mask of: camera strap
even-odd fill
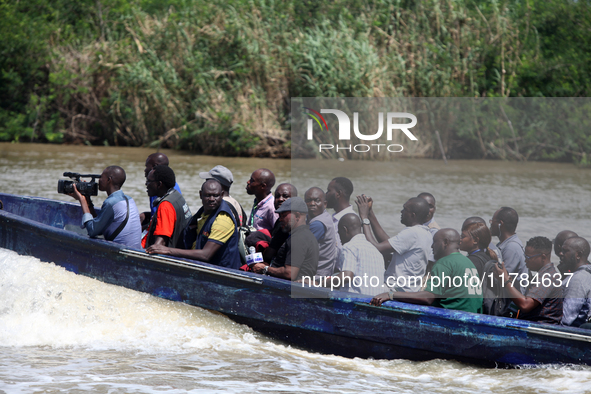
[[[121,232],[128,222],[130,210],[129,209],[129,202],[128,197],[124,195],[127,205],[127,214],[124,220],[117,229],[116,229],[114,233],[112,233],[108,240],[113,241]]]

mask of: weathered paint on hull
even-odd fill
[[[417,360],[445,358],[488,365],[529,365],[555,363],[591,364],[591,337],[586,330],[555,327],[516,320],[393,302],[387,303],[388,307],[373,307],[368,304],[369,299],[350,299],[350,294],[322,289],[305,289],[284,280],[222,268],[194,261],[147,255],[143,252],[125,249],[119,245],[63,230],[80,224],[81,209],[73,204],[51,200],[0,194],[3,208],[0,212],[0,247],[57,264],[71,271],[109,283],[220,312],[263,333],[310,350],[350,357],[389,359],[403,358]]]

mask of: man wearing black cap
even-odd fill
[[[251,268],[254,272],[290,280],[295,281],[300,280],[303,276],[312,277],[317,273],[319,251],[318,242],[306,223],[306,218],[308,211],[307,205],[301,197],[292,197],[284,202],[277,210],[283,231],[290,232],[290,236],[286,242],[280,248],[270,266],[263,263],[257,263]]]
[[[241,226],[245,226],[247,221],[247,217],[244,210],[237,200],[230,196],[230,188],[233,182],[233,176],[231,171],[227,168],[221,165],[217,165],[208,172],[200,172],[199,176],[204,179],[215,179],[222,185],[223,193],[223,200],[227,202],[230,206],[237,223]]]

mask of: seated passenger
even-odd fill
[[[234,210],[231,209],[233,213],[236,212],[235,218],[239,226],[245,226],[247,222],[247,215],[239,202],[230,195],[230,188],[233,182],[233,174],[229,169],[221,165],[217,165],[208,172],[200,172],[199,175],[201,178],[206,180],[211,179],[215,179],[222,185],[223,193],[223,198]]]
[[[375,246],[381,254],[394,252],[385,274],[385,282],[393,290],[414,292],[421,289],[421,278],[425,275],[429,258],[432,253],[431,246],[433,242],[433,238],[428,228],[424,224],[430,208],[424,199],[415,197],[408,200],[403,206],[400,222],[406,226],[398,235],[390,238],[380,225],[372,209],[373,202],[370,197],[362,196],[357,197],[357,203],[366,239]]]
[[[289,234],[282,231],[280,222],[278,219],[270,232],[265,229],[252,232],[246,237],[245,241],[246,247],[254,246],[257,252],[262,252],[263,254],[264,261],[270,262],[275,256],[277,251],[287,239]],[[282,183],[275,189],[274,198],[274,206],[276,211],[288,198],[297,196],[297,190],[295,186],[288,183]]]
[[[502,260],[509,273],[517,274],[520,276],[523,274],[527,275],[529,272],[525,263],[523,244],[516,234],[516,230],[519,218],[517,213],[513,208],[507,207],[503,207],[495,212],[490,222],[490,226],[491,236],[497,236],[500,242],[497,245]],[[523,295],[525,288],[520,288]]]
[[[290,233],[282,230],[281,222],[277,220],[271,232],[267,245],[259,248],[260,245],[257,245],[257,250],[262,249],[263,257],[265,262],[270,263],[276,255],[278,251],[288,238]],[[275,210],[278,210],[286,200],[292,197],[297,197],[298,193],[297,189],[294,185],[287,183],[283,183],[276,188],[274,196],[274,202]]]
[[[340,278],[340,283],[344,284],[341,290],[352,292],[365,295],[376,295],[383,292],[383,279],[385,271],[382,254],[370,243],[366,239],[361,230],[361,222],[358,216],[350,213],[342,217],[339,222],[339,236],[343,246],[340,257],[341,261],[342,271],[334,275]],[[377,281],[372,278],[378,278]]]
[[[98,181],[98,187],[100,191],[105,191],[109,197],[104,200],[98,217],[95,211],[90,196],[83,196],[79,193],[74,184],[74,193],[68,194],[80,202],[83,212],[82,223],[81,227],[86,229],[90,237],[95,237],[102,234],[106,240],[117,242],[132,248],[141,249],[141,226],[138,209],[133,199],[127,196],[120,190],[126,179],[125,171],[120,166],[109,166],[102,173]]]
[[[261,168],[252,173],[246,187],[247,194],[255,196],[248,224],[258,230],[266,229],[270,232],[273,228],[278,217],[274,209],[274,198],[271,191],[275,183],[275,176],[269,169]]]
[[[483,223],[475,222],[477,223],[472,223],[462,228],[460,243],[460,250],[467,252],[470,260],[475,266],[478,272],[479,277],[482,278],[484,273],[484,267],[489,260],[499,260],[495,252],[489,249],[489,247],[492,238],[488,227]]]
[[[146,233],[142,240],[142,247],[145,248],[155,244],[174,247],[183,246],[183,242],[182,235],[192,216],[190,210],[183,197],[174,187],[176,183],[174,171],[169,166],[156,166],[149,174],[146,182],[147,192],[149,197],[158,197],[153,201],[153,205],[157,209],[156,214],[151,216],[151,220]]]
[[[426,221],[423,225],[427,226],[432,235],[433,235],[441,228],[434,219],[434,214],[436,210],[436,201],[434,197],[431,193],[425,192],[421,192],[417,197],[425,199],[429,205],[429,213],[426,219]]]
[[[533,237],[526,243],[525,252],[525,262],[529,270],[537,271],[537,275],[531,276],[525,295],[520,294],[518,282],[523,278],[517,277],[514,282],[505,268],[496,267],[496,274],[501,276],[508,295],[519,310],[517,317],[521,319],[551,324],[559,324],[562,318],[563,296],[563,290],[560,279],[560,275],[551,261],[552,243],[547,237]]]
[[[557,266],[558,271],[562,274],[572,271],[567,270],[562,262],[562,258],[561,254],[562,250],[562,246],[566,239],[574,237],[578,237],[578,234],[572,231],[568,230],[564,230],[559,232],[556,236],[554,240],[554,252],[559,259],[559,263]]]
[[[318,243],[306,223],[306,216],[308,209],[303,199],[299,197],[292,197],[284,202],[276,212],[280,215],[279,218],[283,231],[291,233],[285,243],[280,248],[275,258],[270,265],[263,263],[254,264],[251,268],[253,272],[294,281],[300,280],[303,276],[308,277],[313,277],[317,273],[319,251],[318,247]]]
[[[238,269],[241,263],[238,245],[239,234],[236,223],[228,205],[222,198],[222,186],[217,180],[211,179],[203,183],[200,193],[203,206],[193,217],[185,230],[184,239],[184,249],[167,247],[162,245],[153,245],[147,248],[146,252],[152,254],[160,254],[176,256],[210,263],[216,265],[231,268]]]
[[[332,208],[335,212],[332,216],[335,229],[337,232],[339,219],[349,213],[355,213],[351,204],[350,203],[350,197],[354,191],[354,187],[351,181],[345,177],[339,177],[332,179],[327,188],[326,194],[325,194],[327,202],[327,208]]]
[[[561,259],[564,264],[566,269],[573,273],[569,282],[569,275],[565,275],[563,282],[565,288],[563,306],[563,313],[561,321],[561,325],[585,328],[590,328],[587,323],[591,318],[591,266],[588,260],[590,252],[590,246],[587,240],[581,237],[573,237],[565,240],[562,246]]]
[[[304,198],[308,208],[308,213],[307,222],[319,245],[319,258],[317,276],[330,276],[335,272],[340,270],[338,263],[339,251],[337,246],[336,233],[334,229],[333,220],[332,216],[326,210],[326,200],[324,191],[317,187],[313,187],[306,191]]]
[[[146,179],[151,171],[157,166],[161,165],[165,166],[169,166],[169,161],[168,157],[164,154],[160,152],[155,153],[151,154],[146,159],[144,172]],[[140,215],[140,220],[142,224],[143,229],[147,228],[152,215],[156,213],[156,208],[153,204],[154,200],[158,197],[154,196],[149,198],[150,212],[142,212]],[[175,182],[174,188],[181,194],[180,186]]]
[[[471,216],[473,217],[468,217],[463,223],[461,228],[463,229],[467,227],[469,225],[475,223],[482,223],[486,225],[486,221],[483,218],[475,216]],[[491,241],[487,247],[490,251],[494,252],[497,257],[497,261],[498,260],[500,253],[495,243],[492,242],[492,232],[491,234]],[[490,234],[490,230],[489,228],[489,232]]]
[[[434,256],[437,260],[432,270],[424,291],[414,292],[399,292],[393,291],[381,294],[370,301],[372,305],[380,306],[384,301],[395,300],[423,305],[430,305],[439,307],[476,313],[480,313],[482,309],[482,293],[477,275],[477,271],[472,262],[459,252],[460,237],[455,229],[441,229],[434,235],[432,247]]]

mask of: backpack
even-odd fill
[[[482,279],[483,301],[483,313],[485,314],[497,316],[508,316],[510,312],[511,299],[509,298],[503,285],[494,268],[497,264],[497,260],[490,260],[485,265]]]
[[[238,223],[237,228],[236,226],[236,231],[239,231],[238,248],[242,264],[242,265],[246,264],[246,257],[249,253],[245,241],[246,237],[251,233],[257,231],[253,226],[245,225],[247,224]],[[228,204],[237,223],[239,215],[236,210],[232,204]]]

